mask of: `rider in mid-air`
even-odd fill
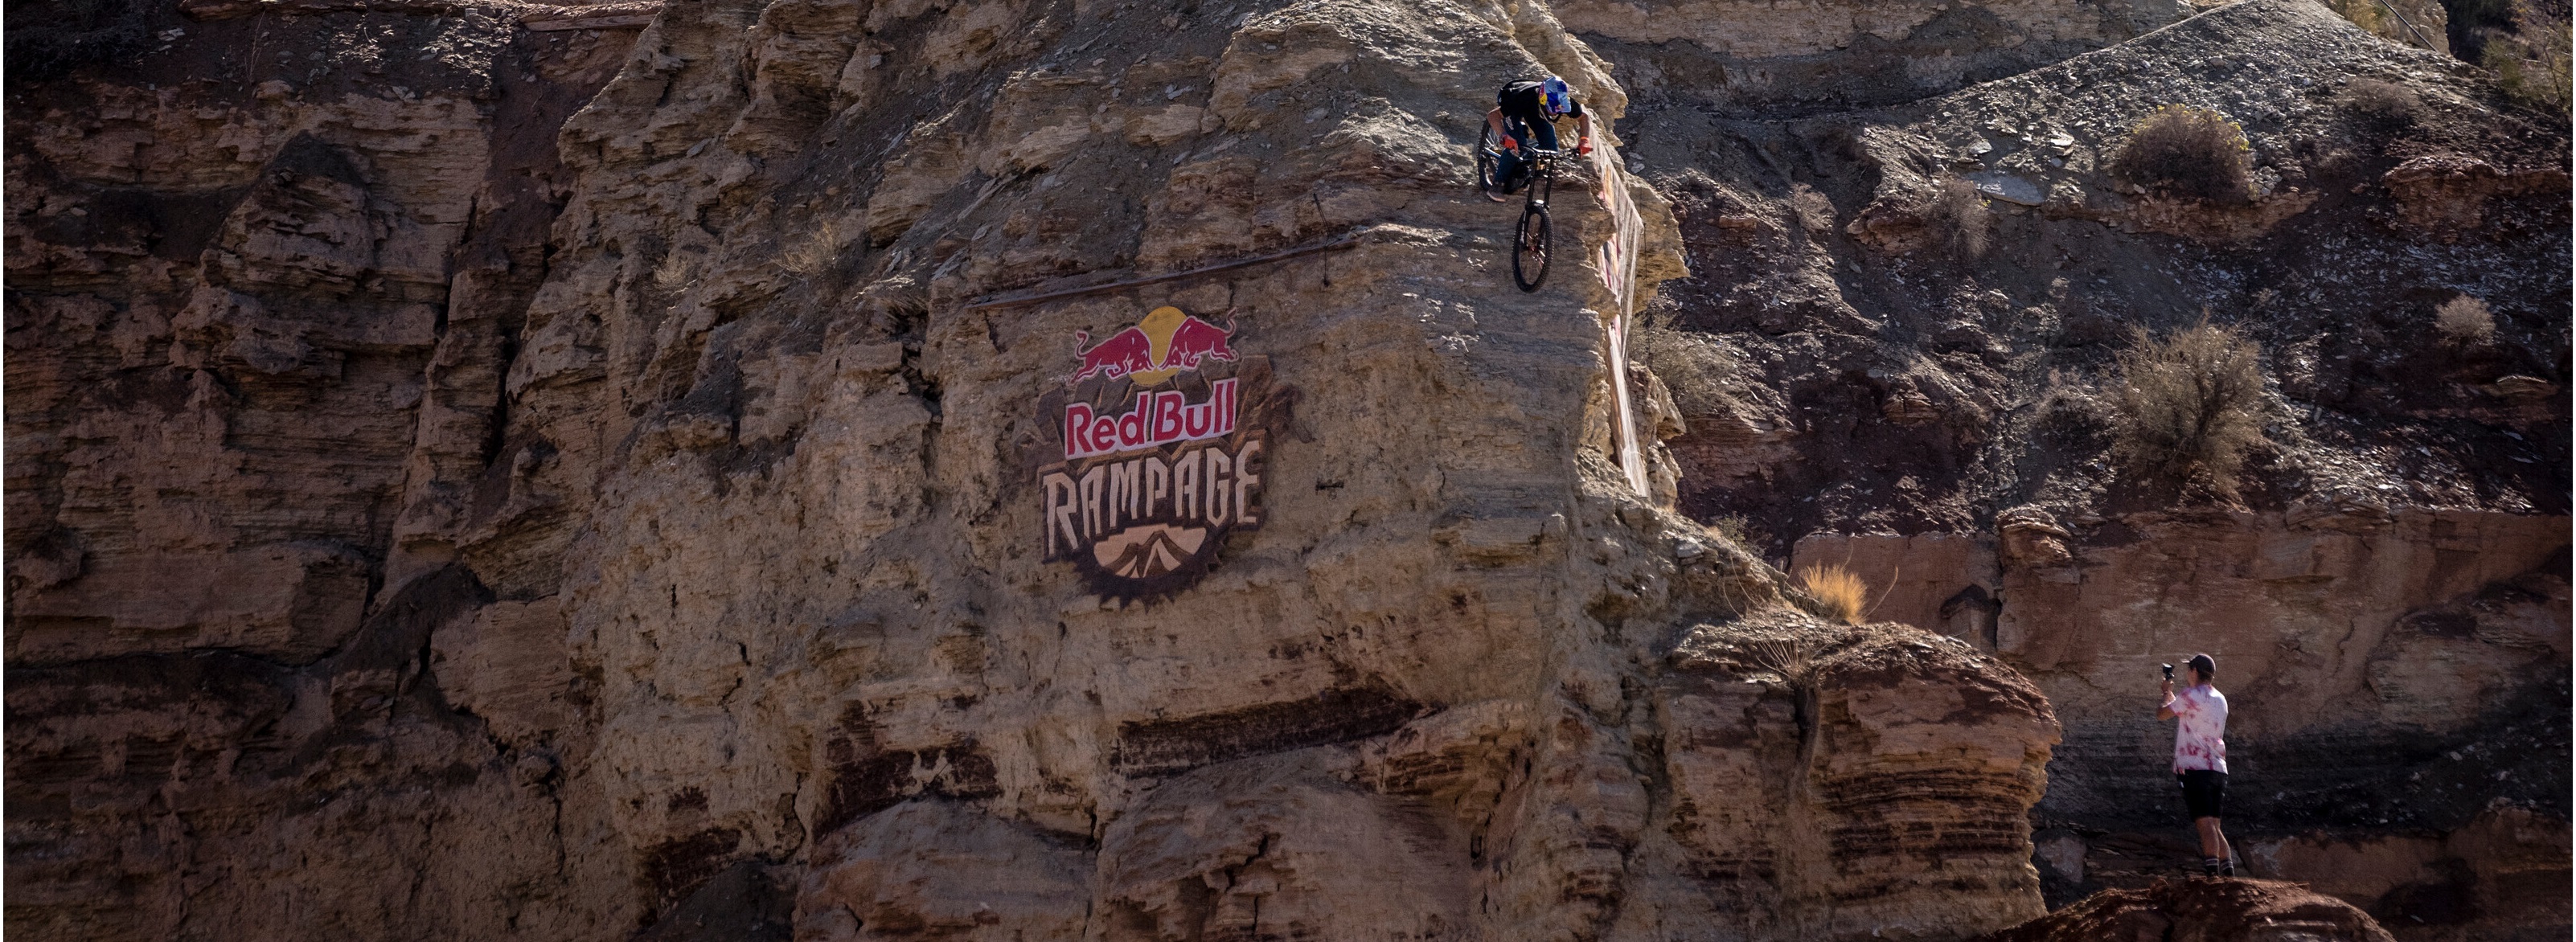
[[[1498,202],[1519,188],[1522,148],[1556,151],[1559,143],[1553,120],[1559,117],[1572,117],[1578,121],[1578,142],[1574,153],[1587,156],[1591,151],[1592,119],[1561,78],[1551,75],[1538,79],[1515,80],[1504,85],[1497,95],[1498,106],[1487,113],[1486,122],[1500,147],[1497,178],[1502,184],[1498,192],[1489,192],[1488,197]]]

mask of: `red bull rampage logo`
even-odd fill
[[[1267,357],[1239,355],[1233,347],[1234,324],[1221,327],[1167,305],[1095,344],[1087,333],[1077,333],[1080,366],[1040,402],[1042,434],[1037,473],[1042,508],[1044,559],[1073,563],[1096,594],[1122,601],[1166,597],[1206,575],[1229,534],[1258,528],[1263,518],[1263,477],[1270,429],[1284,421],[1293,395],[1273,386]]]

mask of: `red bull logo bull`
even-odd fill
[[[1077,342],[1086,345],[1080,353],[1081,367],[1070,379],[1077,383],[1095,376],[1128,379],[1141,386],[1157,385],[1183,372],[1196,371],[1205,361],[1232,362],[1238,358],[1228,343],[1233,330],[1222,328],[1170,306],[1156,308],[1137,324],[1121,330],[1096,345],[1090,345],[1088,332],[1076,332]]]
[[[1092,592],[1121,602],[1169,597],[1203,577],[1231,532],[1256,528],[1262,521],[1268,431],[1284,420],[1292,395],[1273,387],[1267,357],[1238,355],[1233,320],[1223,327],[1164,305],[1094,344],[1089,332],[1076,332],[1078,368],[1039,403],[1046,433],[1037,471],[1044,559],[1073,564]]]

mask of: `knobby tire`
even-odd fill
[[[1513,270],[1516,285],[1525,292],[1535,292],[1541,287],[1548,273],[1552,256],[1552,227],[1546,205],[1545,195],[1553,186],[1546,167],[1538,169],[1538,178],[1529,183],[1529,197],[1516,230],[1513,254]]]
[[[1481,193],[1491,198],[1500,193],[1502,182],[1497,177],[1499,162],[1495,141],[1490,126],[1483,126],[1481,130],[1475,154],[1477,184]]]

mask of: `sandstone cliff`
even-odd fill
[[[2043,911],[2026,821],[2059,727],[2035,687],[1973,646],[1907,629],[1826,626],[1778,572],[1672,511],[1671,405],[1614,364],[1633,294],[1684,273],[1666,204],[1605,149],[1556,191],[1560,270],[1538,294],[1511,291],[1502,250],[1513,216],[1472,191],[1467,148],[1493,85],[1536,68],[1568,75],[1609,119],[1625,97],[1600,60],[1540,6],[1437,3],[1177,4],[675,2],[653,17],[441,7],[150,12],[145,52],[11,88],[10,215],[10,930],[80,938],[1654,938],[1964,938]],[[1216,456],[1189,444],[1121,467],[1131,514],[1189,494],[1198,525],[1100,530],[1098,484],[1046,483],[1070,451],[1066,397],[1141,395],[1150,373],[1195,404],[1256,397]],[[1142,325],[1143,366],[1085,378],[1085,357]],[[1141,559],[1065,557],[1055,528]],[[1205,361],[1171,381],[1177,321]],[[1023,303],[1038,294],[1178,274],[1150,285]],[[1104,577],[1170,576],[1130,594]]]
[[[2300,2],[2255,0],[2208,13],[2161,3],[1736,4],[722,0],[586,7],[301,3],[66,8],[60,28],[12,35],[7,180],[8,930],[62,938],[1023,939],[1961,939],[2014,926],[2096,888],[2143,886],[2181,859],[2138,702],[2169,647],[2216,650],[2240,704],[2242,848],[2258,873],[2311,881],[2416,939],[2563,935],[2567,856],[2565,123],[2510,108],[2466,67],[2392,47]],[[2119,479],[2079,399],[2128,324],[2174,324],[2202,305],[2254,312],[2284,412],[2240,502],[2215,506]],[[1536,294],[1509,287],[1513,206],[1476,197],[1468,151],[1495,84],[1541,68],[1568,76],[1601,114],[1603,150],[1554,191],[1559,268]],[[2168,99],[2222,106],[2245,122],[2263,162],[2261,199],[2225,212],[2138,199],[2095,171],[2127,122]],[[1868,627],[1837,626],[1766,557],[1849,563],[1887,589]],[[2492,344],[2395,353],[2428,305],[2467,290],[2496,308]],[[1993,254],[1965,253],[1922,199],[1952,175],[1988,192]],[[2424,110],[2402,129],[2353,120],[2338,95],[2364,74],[2410,89]],[[1650,331],[1747,368],[1628,362]],[[2379,931],[2353,908],[2291,899],[2350,933]],[[2134,910],[2116,895],[2032,932]]]
[[[2461,62],[2375,38],[2314,4],[2255,0],[2010,78],[1884,108],[1817,115],[1797,108],[1717,118],[1691,93],[1638,94],[1626,122],[1632,164],[1675,198],[1695,278],[1670,284],[1648,316],[1672,328],[1656,360],[1690,429],[1675,441],[1685,510],[1702,519],[1738,515],[1777,560],[1851,566],[1875,586],[1873,616],[1936,629],[1992,652],[2033,678],[2067,727],[2034,821],[2052,903],[2188,870],[2196,856],[2161,768],[2171,731],[2150,722],[2158,663],[2213,651],[2233,704],[2229,825],[2253,872],[2307,882],[2373,913],[2404,939],[2557,937],[2569,919],[2562,893],[2529,889],[2567,873],[2567,280],[2565,118],[2521,107]],[[2106,419],[2115,355],[2135,326],[2167,331],[2205,317],[2244,327],[2264,351],[2264,437],[2232,497],[2190,491],[2122,467]],[[2216,109],[2244,125],[2259,193],[2240,206],[2182,205],[2136,190],[2104,169],[2139,117],[2171,103]],[[2497,330],[2471,343],[2443,339],[2433,309],[2465,294],[2492,304]],[[1944,207],[1944,186],[1974,187],[1966,215]],[[2380,114],[2360,100],[2381,86],[2397,110]]]

